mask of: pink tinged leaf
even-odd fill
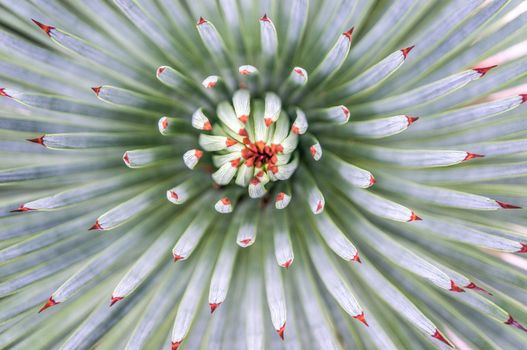
[[[98,220],[97,220],[94,225],[92,225],[89,229],[89,230],[93,230],[100,231],[105,229],[101,226],[101,225]]]
[[[280,328],[276,330],[281,339],[284,340],[284,335],[286,323],[284,323]]]
[[[110,306],[109,304],[110,308],[112,306],[119,301],[123,299],[123,297],[118,297],[112,296],[110,302]]]
[[[518,321],[514,320],[512,316],[510,314],[508,320],[504,322],[506,325],[510,325],[511,326],[519,329],[525,332],[527,332],[527,328],[526,328],[521,324]]]
[[[212,89],[212,88],[216,87],[217,84],[220,78],[218,76],[214,75],[213,75],[205,78],[202,82],[202,86],[208,89]]]
[[[401,49],[401,51],[404,57],[404,59],[406,59],[411,50],[416,46],[414,45],[403,49]]]
[[[480,78],[481,77],[485,76],[488,72],[489,71],[494,68],[498,66],[497,65],[493,65],[493,66],[478,68],[474,68],[473,70],[480,74]]]
[[[361,322],[367,326],[369,327],[369,326],[365,318],[364,312],[362,312],[362,313],[352,317],[354,318]]]
[[[432,336],[432,337],[437,339],[448,345],[449,347],[453,348],[453,347],[444,337],[439,331],[437,328],[435,332]]]
[[[53,26],[46,25],[33,19],[32,20],[33,22],[49,36],[51,37],[51,31],[56,28]]]
[[[458,286],[457,285],[453,280],[449,281],[451,282],[451,289],[450,287],[449,291],[456,292],[464,292],[466,291]]]
[[[483,155],[477,154],[466,152],[467,153],[465,159],[464,157],[463,161],[467,161],[475,158],[481,158],[485,156]]]
[[[522,207],[506,203],[499,201],[496,200],[496,202],[501,208],[506,209],[522,209]]]
[[[57,302],[52,298],[54,297],[50,297],[48,300],[42,307],[38,312],[39,314],[48,308],[53,306],[59,304],[59,302]]]
[[[492,297],[492,293],[489,292],[485,289],[478,286],[473,282],[470,282],[469,284],[464,287],[464,288],[471,289],[482,292],[488,295],[491,295]]]
[[[240,245],[246,246],[251,245],[249,244],[253,241],[252,240],[251,238],[246,238],[248,239],[243,239],[238,242],[242,244]]]
[[[220,303],[209,303],[211,312],[211,314],[222,304]]]

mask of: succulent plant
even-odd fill
[[[527,205],[526,188],[527,15],[525,2],[500,0],[435,1],[315,0],[89,0],[0,0],[0,187],[0,348],[11,349],[406,349],[524,349],[527,342],[527,274],[527,217],[521,207]]]

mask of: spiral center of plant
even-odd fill
[[[253,198],[259,198],[265,195],[272,182],[286,180],[291,177],[298,165],[298,159],[295,151],[298,144],[298,135],[302,127],[295,124],[291,125],[289,116],[282,108],[282,102],[279,96],[272,92],[265,93],[263,99],[251,99],[251,92],[247,89],[240,89],[233,93],[232,101],[223,101],[218,104],[215,111],[206,111],[199,109],[193,114],[192,125],[202,131],[199,138],[199,143],[203,150],[211,153],[215,170],[212,175],[214,182],[222,186],[232,183],[248,188],[249,195]]]

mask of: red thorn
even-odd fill
[[[29,208],[24,206],[24,204],[21,204],[18,208],[10,211],[11,212],[25,212],[34,210],[36,209]]]
[[[175,262],[176,262],[184,259],[184,256],[178,255],[177,254],[173,256],[174,263]]]
[[[125,163],[125,164],[129,165],[130,163],[129,156],[128,158],[128,154],[126,151],[123,156],[123,160]]]
[[[116,297],[112,296],[111,299],[110,306],[109,304],[110,308],[112,306],[119,301],[123,299],[123,297]]]
[[[298,68],[294,69],[294,72],[303,77],[305,76],[305,74],[303,70]]]
[[[179,342],[172,342],[171,345],[171,349],[173,350],[177,350],[180,345],[181,345],[182,341],[177,341]]]
[[[417,221],[421,221],[422,219],[418,216],[415,214],[416,213],[412,211],[412,213],[410,219],[409,218],[408,222]]]
[[[499,201],[496,200],[496,203],[500,205],[502,208],[507,209],[522,209],[522,207],[506,203]]]
[[[475,158],[481,158],[485,156],[483,155],[477,154],[466,152],[467,154],[465,158],[464,157],[463,161],[467,161]]]
[[[491,66],[482,68],[474,68],[473,70],[480,74],[480,77],[482,77],[486,75],[488,71],[498,66],[496,65]]]
[[[240,240],[240,244],[241,243],[246,246],[250,243],[251,243],[252,239],[250,238],[246,238],[248,239],[244,239]]]
[[[527,328],[526,328],[521,324],[518,321],[514,320],[512,316],[510,314],[508,320],[504,322],[505,324],[510,325],[514,327],[524,331],[525,332],[527,332]]]
[[[522,248],[521,249],[516,252],[518,253],[527,253],[527,244],[521,243]]]
[[[163,129],[167,129],[168,127],[168,118],[164,117],[161,123],[163,128]]]
[[[435,332],[432,336],[432,337],[437,339],[443,342],[449,346],[449,347],[453,348],[453,347],[444,337],[439,331],[437,328]]]
[[[260,19],[260,21],[263,21],[270,22],[270,20],[268,16],[266,15],[268,14],[264,14]]]
[[[46,25],[33,19],[31,20],[44,31],[47,35],[51,37],[51,30],[55,29],[55,27],[53,26]]]
[[[209,303],[211,312],[211,314],[222,304],[220,303]]]
[[[197,23],[197,25],[201,25],[207,22],[203,17],[200,17]]]
[[[369,187],[373,186],[376,182],[376,180],[373,175],[370,175]]]
[[[98,220],[97,220],[94,225],[93,225],[88,229],[91,230],[95,230],[99,231],[104,229],[103,228],[100,224]]]
[[[408,126],[412,124],[418,120],[420,118],[418,117],[406,116],[408,122]]]
[[[352,34],[354,30],[354,27],[350,28],[347,32],[345,32],[342,34],[347,37],[351,42],[352,38]]]
[[[44,139],[45,135],[41,135],[43,136],[37,138],[31,139],[26,139],[27,141],[39,144],[43,146],[45,146],[44,141]]]
[[[521,103],[523,104],[523,103],[527,102],[527,94],[522,94],[518,95],[523,98],[522,99]],[[1,96],[1,92],[0,90],[0,93]],[[1,90],[2,90],[3,89],[0,89]]]
[[[367,326],[369,327],[369,326],[365,318],[364,313],[363,311],[361,314],[354,316],[352,317],[354,318],[361,322]]]
[[[315,212],[319,212],[323,209],[323,205],[321,200],[319,200],[317,204],[317,206]]]
[[[244,124],[246,124],[248,121],[248,116],[246,115],[241,115],[239,118],[240,121]]]
[[[286,323],[284,321],[284,324],[280,327],[281,328],[277,330],[277,332],[281,339],[284,340],[284,335]]]
[[[483,288],[482,288],[478,286],[473,282],[470,282],[469,284],[464,287],[464,288],[477,290],[492,296],[492,293],[489,292]]]
[[[293,259],[290,259],[288,260],[281,265],[283,267],[287,269],[290,267],[293,261]]]
[[[450,287],[449,291],[456,292],[465,292],[464,289],[463,289],[458,286],[457,285],[452,279],[451,282],[451,289]]]
[[[156,75],[159,76],[161,74],[166,70],[166,66],[162,66],[158,68],[156,72]]]
[[[352,261],[355,261],[359,263],[362,263],[358,253],[356,253],[354,257],[353,256]]]
[[[9,95],[5,92],[5,88],[0,88],[0,96],[8,97],[10,98],[13,97]]]
[[[404,57],[404,59],[406,59],[409,53],[415,46],[416,45],[413,45],[411,46],[400,50],[402,53]]]
[[[274,121],[270,118],[265,118],[264,120],[265,122],[265,124],[268,128],[273,122]]]
[[[94,92],[96,95],[97,96],[99,96],[100,91],[102,87],[103,86],[96,86],[98,87],[93,87],[91,88]]]
[[[48,308],[58,304],[53,298],[54,297],[50,297],[48,300],[42,307],[38,312],[39,313],[40,313]]]
[[[203,125],[203,130],[209,131],[212,130],[212,126],[210,122],[211,121],[206,121]]]

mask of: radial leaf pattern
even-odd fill
[[[527,342],[527,259],[527,218],[521,208],[527,205],[527,125],[525,121],[527,96],[527,14],[524,1],[228,0],[178,1],[172,0],[16,1],[0,0],[0,274],[0,348],[13,349],[384,349],[524,349]]]

